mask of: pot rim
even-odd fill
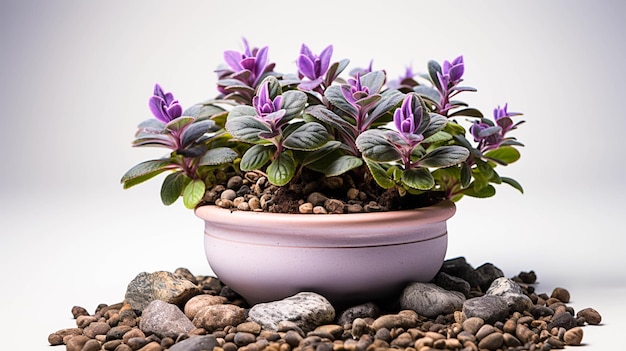
[[[446,234],[445,221],[455,215],[456,209],[455,203],[447,199],[430,206],[407,210],[365,213],[353,213],[341,215],[333,214],[290,214],[244,211],[234,211],[213,205],[205,205],[195,209],[196,216],[205,221],[205,235],[221,240],[252,243],[260,245],[275,245],[317,247],[360,247],[378,245],[394,245],[409,242],[429,240]],[[395,228],[394,234],[389,232],[389,228]]]

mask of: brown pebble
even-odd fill
[[[108,323],[104,322],[93,322],[83,330],[84,335],[92,339],[96,337],[96,335],[106,335],[111,329],[110,325]]]
[[[479,349],[496,350],[500,348],[503,344],[504,340],[502,334],[498,332],[494,332],[484,337],[478,344]]]
[[[101,350],[101,343],[94,339],[90,339],[92,340],[88,340],[81,349],[81,351],[97,351]]]
[[[84,308],[79,306],[74,306],[71,310],[71,312],[74,318],[75,319],[82,315],[87,316],[89,315],[88,311]]]
[[[503,342],[505,346],[510,347],[517,347],[522,345],[522,344],[519,339],[518,339],[513,335],[509,333],[504,333],[503,336]]]
[[[601,323],[602,318],[599,312],[592,308],[586,308],[579,311],[576,316],[579,317],[583,317],[585,321],[586,322],[591,325],[597,325]]]
[[[81,315],[76,318],[76,323],[79,328],[86,328],[90,324],[97,321],[98,320],[96,317],[87,315]]]
[[[115,351],[133,351],[131,347],[127,345],[122,343],[123,344],[118,345],[114,350]]]
[[[565,332],[564,337],[564,341],[566,345],[572,345],[572,346],[581,344],[583,336],[583,332],[582,328],[579,327],[575,327]]]
[[[122,340],[112,340],[104,343],[102,346],[103,349],[109,351],[114,351],[121,343],[122,345]]]
[[[344,205],[343,201],[335,199],[327,199],[324,203],[324,208],[330,213],[336,214],[340,214],[344,213]]]
[[[484,321],[482,318],[476,317],[472,317],[467,319],[462,323],[462,325],[464,330],[474,335],[475,335],[480,328],[484,325]]]
[[[66,351],[81,351],[83,346],[90,340],[90,338],[86,336],[82,335],[77,335],[70,338],[69,339],[66,343]]]
[[[313,204],[309,202],[308,202],[301,204],[299,207],[299,213],[304,214],[308,214],[313,213]]]
[[[550,297],[555,298],[564,303],[566,303],[570,302],[570,294],[568,290],[564,288],[556,287],[553,291]]]
[[[56,333],[49,334],[48,341],[51,346],[63,345],[63,337],[60,335]]]

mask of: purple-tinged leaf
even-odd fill
[[[215,126],[215,122],[211,120],[201,120],[193,123],[187,128],[182,132],[181,139],[182,147],[186,147],[188,146],[197,140],[202,136],[212,130]]]
[[[458,164],[466,160],[469,155],[469,151],[463,147],[454,145],[452,146],[444,146],[437,148],[423,156],[417,163],[418,167],[439,168],[446,167]]]
[[[121,181],[124,189],[126,189],[150,179],[167,170],[174,169],[178,166],[171,163],[170,159],[159,159],[157,160],[150,160],[142,162],[136,165],[129,170],[122,176]]]
[[[210,149],[199,159],[198,165],[203,166],[213,166],[225,164],[232,162],[238,157],[237,153],[231,149],[226,147],[219,147]]]

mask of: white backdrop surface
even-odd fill
[[[624,327],[626,280],[622,222],[625,171],[622,147],[626,124],[622,109],[626,74],[623,14],[626,4],[616,1],[535,1],[513,2],[487,1],[320,1],[305,3],[282,1],[178,1],[0,1],[0,104],[1,108],[0,171],[0,272],[3,282],[0,297],[3,348],[19,350],[49,350],[47,334],[74,325],[69,309],[76,304],[93,311],[98,304],[121,302],[128,282],[139,272],[187,267],[196,274],[211,274],[202,249],[202,222],[179,203],[167,208],[159,203],[159,180],[122,191],[119,179],[128,168],[144,159],[161,155],[162,151],[133,149],[129,145],[137,124],[150,116],[146,103],[156,81],[173,93],[185,107],[216,94],[214,69],[221,63],[223,50],[240,50],[243,36],[254,46],[270,45],[270,59],[277,64],[277,71],[293,71],[301,43],[306,43],[316,52],[333,43],[335,59],[351,58],[351,67],[366,66],[372,58],[375,68],[385,68],[392,78],[403,73],[406,64],[423,73],[428,59],[445,60],[464,54],[466,66],[465,84],[476,87],[480,93],[463,96],[468,102],[486,112],[508,101],[510,110],[523,112],[526,122],[515,135],[526,144],[520,161],[505,172],[525,185],[524,196],[503,186],[492,200],[463,199],[449,225],[450,239],[448,257],[464,256],[475,266],[492,261],[510,277],[524,270],[535,270],[539,278],[538,291],[549,293],[556,285],[569,288],[575,309],[594,306],[603,316],[603,327],[585,327],[584,350],[604,350],[621,341],[619,333]]]

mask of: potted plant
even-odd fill
[[[226,65],[218,69],[217,96],[184,110],[172,94],[157,84],[148,105],[155,118],[140,123],[133,145],[165,147],[171,151],[165,157],[146,161],[131,168],[120,180],[126,189],[168,171],[161,188],[161,201],[168,206],[182,196],[184,205],[205,221],[205,246],[210,266],[219,278],[252,303],[277,299],[306,290],[320,292],[332,301],[375,298],[399,291],[409,281],[427,281],[433,278],[443,262],[447,245],[446,221],[455,213],[454,202],[465,196],[485,198],[495,195],[495,184],[507,183],[522,192],[522,187],[515,180],[498,175],[496,168],[519,160],[518,141],[508,134],[521,123],[512,121],[519,113],[509,112],[507,106],[495,108],[492,120],[456,98],[460,93],[477,91],[462,84],[465,64],[462,56],[440,63],[429,61],[426,74],[415,75],[410,68],[398,80],[389,80],[384,70],[354,69],[343,79],[349,60],[332,61],[333,46],[326,47],[318,56],[302,44],[295,74],[279,74],[268,58],[268,48],[251,48],[244,39],[244,52],[225,51]]]

